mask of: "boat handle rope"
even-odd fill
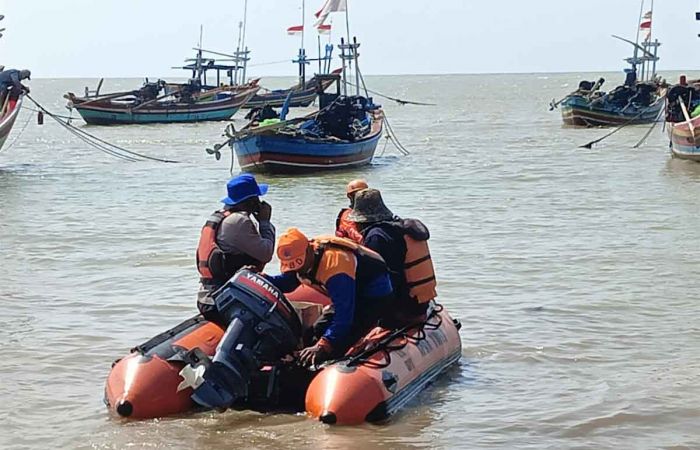
[[[392,332],[387,336],[375,344],[355,355],[351,355],[332,362],[335,363],[344,361],[347,366],[354,366],[362,364],[368,367],[381,369],[388,367],[391,363],[391,352],[405,348],[409,344],[417,345],[422,341],[428,338],[425,329],[432,330],[439,329],[442,324],[443,318],[438,314],[445,308],[440,304],[436,304],[425,321],[419,324],[412,324],[401,328]],[[382,353],[382,357],[381,361],[373,361],[369,359],[377,353]],[[400,343],[391,345],[396,339],[401,339]],[[437,322],[431,322],[432,318],[437,318]],[[418,332],[414,335],[410,335],[414,331]]]
[[[666,102],[666,94],[651,105],[645,108],[640,112],[636,115],[612,131],[599,138],[589,142],[586,144],[579,146],[579,148],[583,148],[590,149],[596,144],[613,135],[622,129],[631,124],[652,108],[655,107],[658,102],[662,101]]]

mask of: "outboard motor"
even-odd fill
[[[281,358],[297,349],[302,335],[302,326],[297,313],[282,293],[261,275],[247,270],[242,270],[213,295],[220,313],[229,325],[212,360],[194,357],[181,372],[185,382],[195,388],[192,398],[196,403],[210,408],[225,409],[239,399],[247,397],[251,378],[262,366],[279,362]]]

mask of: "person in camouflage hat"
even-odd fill
[[[396,306],[388,310],[395,311],[388,320],[389,326],[398,327],[424,320],[429,303],[437,295],[435,290],[436,282],[432,261],[427,244],[430,235],[426,226],[417,219],[402,219],[395,215],[385,204],[378,189],[365,189],[356,193],[353,210],[348,219],[356,222],[363,237],[364,245],[381,255],[389,268],[396,298]]]
[[[355,192],[354,206],[353,211],[349,214],[348,219],[360,224],[365,224],[389,221],[393,220],[395,216],[384,203],[380,191],[376,189],[368,189],[370,188]]]

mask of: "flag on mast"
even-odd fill
[[[642,18],[640,25],[640,32],[642,33],[643,39],[645,42],[649,40],[651,36],[652,24],[652,11],[648,11]]]
[[[326,0],[322,8],[315,15],[317,20],[314,26],[318,27],[324,24],[331,12],[339,12],[347,10],[347,0]]]
[[[288,28],[287,30],[287,34],[290,35],[300,35],[303,33],[304,29],[303,25],[299,25],[297,26],[293,26]]]
[[[318,34],[322,35],[326,35],[330,34],[331,30],[331,25],[329,24],[322,24],[317,27]]]

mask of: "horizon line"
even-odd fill
[[[623,73],[622,69],[613,70],[607,69],[608,70],[562,71],[552,71],[548,72],[542,71],[510,72],[453,72],[431,73],[376,73],[363,75],[368,77],[381,76],[404,76],[408,77],[419,76],[446,76],[465,75],[469,76],[482,75],[563,75],[568,74],[611,73]],[[67,76],[41,77],[34,76],[33,80],[79,79],[95,78],[116,79],[132,79],[155,78],[159,79],[168,78],[189,78],[185,76],[160,75],[155,77],[149,76],[80,76],[69,75]],[[689,72],[700,71],[700,69],[664,69],[662,70],[657,70],[657,73],[670,72]],[[297,78],[297,75],[256,75],[256,77],[267,78]]]

